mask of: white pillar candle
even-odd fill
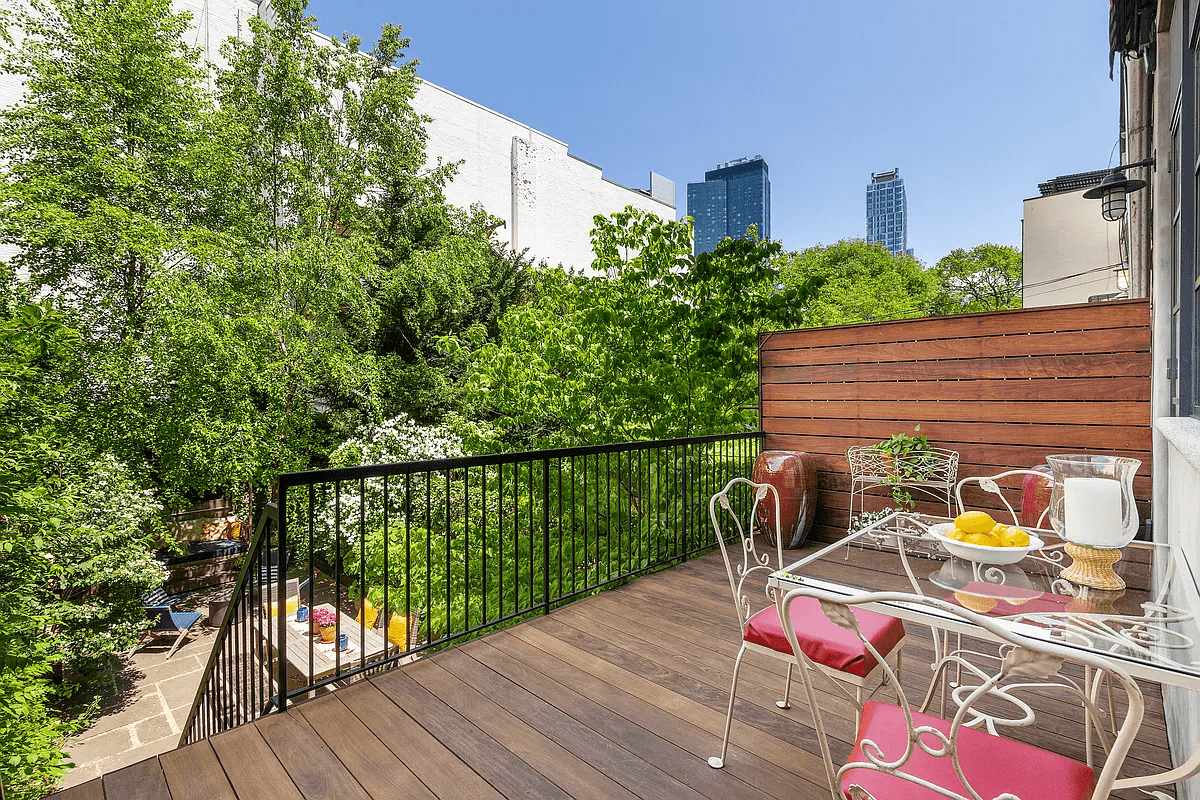
[[[1123,538],[1121,507],[1121,485],[1120,481],[1103,478],[1076,478],[1065,478],[1064,492],[1065,500],[1064,520],[1067,539],[1073,542],[1099,548],[1115,548],[1120,546]]]

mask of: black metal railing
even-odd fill
[[[278,704],[278,691],[271,678],[277,673],[276,665],[280,638],[277,625],[271,625],[269,611],[262,613],[265,604],[277,599],[280,573],[275,562],[278,541],[278,504],[270,503],[261,509],[252,539],[212,648],[200,686],[183,730],[181,745],[251,721],[268,712]]]
[[[705,504],[733,476],[749,477],[763,437],[757,432],[291,473],[280,476],[277,501],[260,522],[181,740],[186,744],[286,707],[290,701],[335,683],[548,611],[573,599],[701,554],[716,546]],[[323,637],[312,633],[312,615],[323,613],[332,621]],[[299,606],[308,609],[309,621],[302,625],[295,619]]]

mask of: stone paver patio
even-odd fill
[[[117,675],[109,696],[101,701],[100,715],[93,725],[68,741],[66,749],[75,766],[63,781],[62,788],[80,784],[103,774],[171,750],[177,746],[213,643],[216,629],[205,627],[206,617],[190,637],[168,661],[166,657],[173,640],[168,637],[157,639],[124,660],[125,666]]]

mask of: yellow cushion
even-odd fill
[[[364,598],[363,603],[363,610],[356,618],[356,622],[362,623],[365,613],[365,626],[368,630],[374,628],[379,612],[372,604],[369,599]]]
[[[393,614],[388,629],[388,641],[402,650],[406,650],[408,645],[408,633],[409,621],[407,616],[399,614]]]
[[[299,596],[287,598],[285,606],[285,614],[290,615],[294,615],[299,605]],[[266,601],[264,606],[270,616],[274,616],[278,614],[278,604],[271,601]]]

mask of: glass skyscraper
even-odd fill
[[[759,238],[770,239],[770,185],[767,165],[760,154],[750,158],[742,158],[720,164],[716,169],[706,172],[704,183],[689,183],[687,187],[687,212],[694,220],[695,243],[694,248],[696,254],[710,252],[726,237],[744,237],[750,224],[756,224]]]
[[[903,180],[900,178],[898,168],[884,173],[872,173],[872,182],[867,186],[866,201],[867,243],[882,243],[892,255],[911,253],[907,245],[907,205]]]

